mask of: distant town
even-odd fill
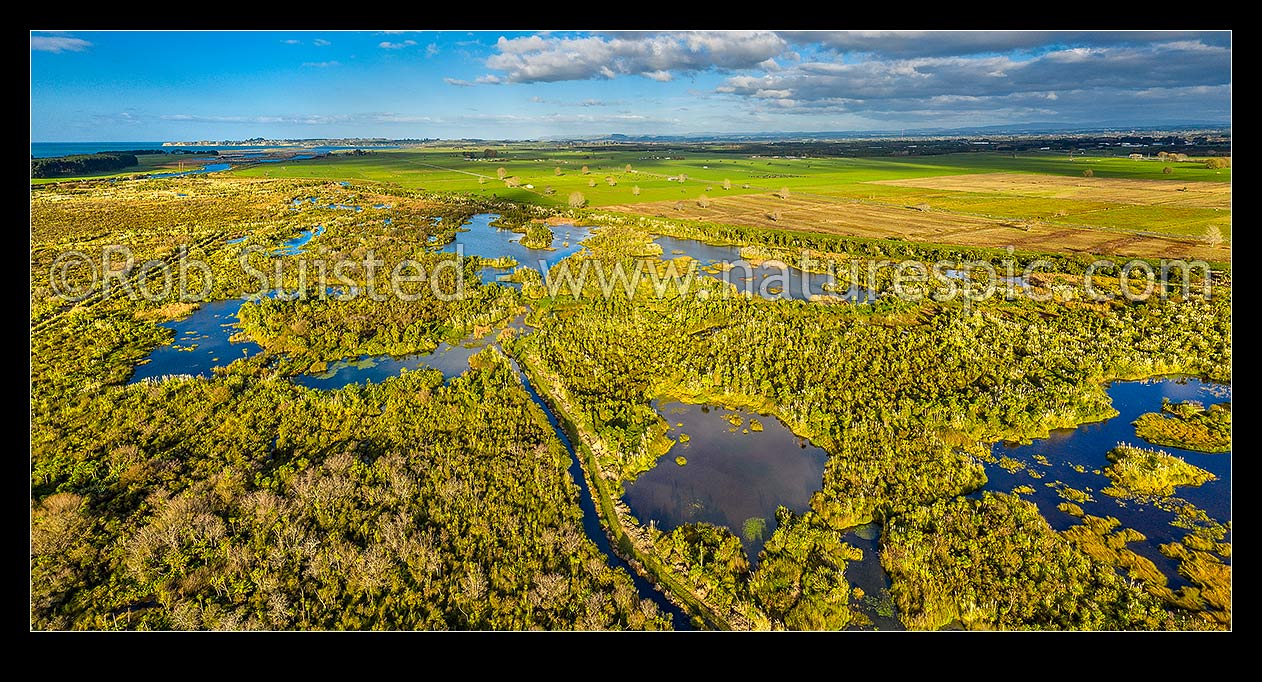
[[[434,140],[424,139],[405,139],[393,140],[382,138],[340,138],[318,139],[276,139],[257,137],[241,140],[220,140],[174,141],[163,142],[162,147],[216,147],[239,146],[280,147],[288,146],[293,147],[344,146],[349,147],[393,146],[404,144],[417,144]]]
[[[733,150],[776,158],[809,158],[813,156],[927,156],[971,151],[1093,153],[1111,156],[1126,155],[1139,158],[1164,158],[1163,152],[1213,156],[1230,155],[1231,133],[1228,127],[1191,127],[1187,128],[1046,132],[1010,131],[979,135],[961,131],[923,132],[900,134],[874,133],[785,133],[777,135],[746,135],[632,136],[617,134],[544,140],[495,140],[479,138],[446,139],[430,138],[337,138],[291,139],[256,137],[239,140],[172,141],[162,143],[163,148],[250,147],[258,148],[337,149],[424,147],[478,148],[465,156],[497,158],[499,149],[522,144],[545,144],[554,149],[643,151],[651,152],[705,143],[730,145]]]

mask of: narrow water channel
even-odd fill
[[[641,597],[651,599],[662,611],[671,615],[674,630],[693,630],[689,615],[672,602],[651,583],[634,570],[628,563],[614,552],[598,516],[593,495],[585,477],[575,448],[550,406],[541,397],[515,359],[509,357],[509,361],[530,397],[544,412],[557,437],[569,453],[571,459],[569,473],[580,489],[579,500],[585,533],[606,557],[609,566],[624,569],[631,577]]]
[[[775,529],[775,508],[781,505],[802,512],[821,483],[826,452],[794,436],[775,418],[719,408],[674,403],[654,404],[670,424],[670,437],[680,441],[665,459],[626,487],[625,499],[636,516],[665,530],[686,522],[707,521],[733,529],[753,559]],[[1173,513],[1153,506],[1109,497],[1099,491],[1110,483],[1100,472],[1108,465],[1105,454],[1120,441],[1144,446],[1131,424],[1141,413],[1160,411],[1162,398],[1199,400],[1207,405],[1231,400],[1231,388],[1190,379],[1163,379],[1137,382],[1115,382],[1107,390],[1119,415],[1109,420],[1053,432],[1050,437],[1023,446],[994,445],[993,455],[1006,458],[1009,468],[987,463],[988,484],[980,491],[1011,491],[1022,484],[1035,490],[1023,496],[1037,504],[1052,526],[1061,531],[1078,521],[1057,509],[1064,484],[1088,494],[1091,499],[1080,504],[1089,514],[1117,517],[1123,525],[1143,532],[1148,539],[1128,546],[1154,562],[1167,576],[1173,589],[1188,583],[1177,572],[1177,565],[1159,553],[1158,544],[1181,539],[1186,531],[1172,526]],[[255,343],[230,341],[241,300],[208,302],[184,320],[162,324],[175,331],[175,343],[155,349],[137,368],[130,382],[172,375],[211,376],[213,368],[262,351]],[[333,363],[323,374],[294,377],[296,384],[329,391],[351,383],[380,382],[407,370],[433,366],[449,379],[467,371],[469,357],[495,342],[492,335],[455,344],[442,343],[434,352],[400,357],[366,356]],[[546,268],[579,251],[591,228],[554,226],[553,250],[528,249],[520,244],[520,234],[491,227],[494,214],[480,214],[442,250],[492,258],[511,255],[521,265]],[[691,629],[690,618],[612,551],[574,447],[558,419],[514,359],[509,359],[525,390],[542,411],[571,458],[569,471],[578,488],[584,531],[612,565],[630,573],[639,594],[672,615],[676,629]],[[864,559],[848,565],[847,580],[864,593],[854,603],[878,630],[901,628],[888,591],[891,582],[880,565],[880,527],[871,523],[848,531],[843,540],[864,551]],[[1195,488],[1178,488],[1175,494],[1222,522],[1230,521],[1231,453],[1209,454],[1161,448],[1215,474],[1218,479]],[[739,259],[739,249],[659,236],[664,258],[686,254],[707,265]],[[799,287],[790,286],[768,298],[808,298],[818,292],[816,275],[805,274]],[[295,255],[324,229],[318,226],[282,244],[281,255]],[[754,273],[745,285],[765,296],[767,275]],[[485,268],[483,281],[491,281],[496,272]],[[525,332],[520,318],[510,325]]]

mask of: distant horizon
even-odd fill
[[[922,137],[942,135],[969,135],[969,128],[906,128],[904,133],[897,129],[847,130],[785,130],[717,132],[713,131],[697,131],[656,134],[650,133],[626,133],[618,132],[566,135],[561,134],[530,138],[484,137],[473,135],[462,137],[428,137],[421,135],[394,137],[364,134],[302,137],[252,134],[243,137],[219,138],[214,140],[239,142],[257,139],[281,141],[309,141],[351,139],[374,139],[388,141],[414,140],[445,141],[478,140],[488,142],[575,141],[616,137],[639,138],[661,137],[670,138],[708,137],[721,140],[748,137],[773,137],[841,135],[859,137],[868,135],[885,137],[890,136]],[[1188,121],[1173,123],[1135,123],[1125,122],[1111,123],[1089,122],[1078,124],[1065,124],[1060,127],[1032,128],[1043,124],[1037,123],[970,127],[990,129],[983,132],[972,132],[977,135],[1028,135],[1055,134],[1082,131],[1093,132],[1113,130],[1118,131],[1180,131],[1204,129],[1230,129],[1233,125],[1228,121]],[[29,144],[158,144],[195,141],[211,141],[213,138],[165,138],[155,137],[147,139],[91,139],[31,140]]]
[[[262,126],[276,139],[355,137],[518,140],[601,135],[749,135],[791,131],[847,131],[854,134],[887,130],[1029,125],[1040,122],[1064,126],[1164,126],[1199,118],[1231,125],[1231,33],[1227,31],[686,31],[667,32],[287,31],[90,32],[32,31],[31,36],[31,138],[46,142],[245,139]]]

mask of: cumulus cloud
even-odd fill
[[[414,40],[409,40],[411,39],[399,42],[381,41],[378,46],[383,49],[392,50],[404,49],[409,47],[416,46],[418,43]]]
[[[465,80],[447,77],[443,79],[446,84],[458,87],[471,87],[475,85],[473,82]]]
[[[30,40],[30,50],[35,51],[40,51],[53,53],[74,52],[81,52],[92,46],[91,42],[75,37],[62,35],[40,36],[31,35]]]
[[[501,36],[485,64],[506,82],[525,83],[614,78],[625,75],[639,75],[665,83],[679,74],[708,70],[735,71],[758,69],[769,72],[781,71],[788,64],[806,61],[796,47],[813,54],[815,59],[843,53],[879,61],[958,57],[1019,52],[1027,56],[1076,49],[1144,48],[1155,43],[1185,43],[1230,50],[1230,32],[1217,31],[724,31],[656,32],[630,31],[579,35],[538,34],[510,39]]]
[[[1053,51],[1022,61],[1005,56],[967,57],[927,57],[893,60],[805,62],[772,74],[731,76],[716,91],[752,98],[801,101],[919,99],[948,95],[1001,96],[1023,93],[1089,89],[1110,89],[1120,92],[1142,89],[1224,84],[1230,82],[1230,48],[1185,41],[1140,47],[1074,48]]]
[[[1134,45],[1179,40],[1194,40],[1217,46],[1229,46],[1230,34],[1224,31],[892,31],[782,31],[778,34],[795,45],[820,45],[839,52],[869,53],[889,57],[955,56],[1040,49],[1052,46],[1081,47],[1101,47]]]
[[[787,46],[786,41],[774,33],[766,31],[729,31],[723,32],[689,31],[690,32],[599,35],[580,37],[563,37],[534,35],[512,39],[500,37],[495,46],[497,52],[486,60],[486,67],[504,73],[503,79],[508,82],[523,83],[612,78],[622,75],[641,75],[659,81],[671,80],[672,72],[695,72],[713,68],[723,70],[746,69],[781,53]]]

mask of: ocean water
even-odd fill
[[[36,158],[44,158],[80,154],[89,154],[106,151],[116,151],[146,149],[161,149],[162,142],[146,141],[148,142],[31,142],[31,155]]]
[[[161,141],[140,141],[138,142],[31,142],[31,153],[34,158],[42,158],[81,154],[90,154],[99,152],[147,149],[164,149]],[[240,151],[275,149],[278,147],[258,146],[197,146],[164,148],[168,151],[179,149],[189,149],[203,152],[212,150],[221,151],[225,150]],[[305,150],[322,153],[339,150],[345,150],[368,147],[334,146],[314,146],[300,148]],[[390,146],[375,146],[370,149],[392,149],[398,147]],[[281,149],[291,150],[300,149],[296,147],[285,147]]]

